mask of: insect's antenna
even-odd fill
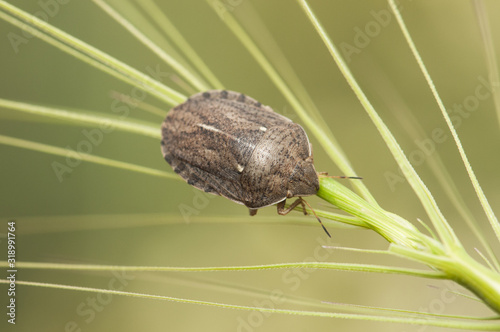
[[[326,172],[318,172],[319,177],[320,176],[332,178],[352,179],[362,179],[362,177],[354,176],[342,176],[328,175],[328,173]]]
[[[304,203],[310,208],[314,215],[321,225],[323,229],[330,238],[332,237],[322,222],[313,209],[308,202],[301,198]]]
[[[362,177],[354,176],[329,176],[327,177],[334,178],[350,179],[363,179]]]

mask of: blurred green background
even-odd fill
[[[60,182],[51,167],[54,162],[66,163],[61,157],[0,145],[2,182],[0,193],[0,233],[7,233],[7,220],[17,220],[17,260],[24,261],[121,265],[174,266],[220,266],[266,264],[314,260],[405,265],[410,263],[371,255],[321,249],[322,242],[347,247],[385,249],[388,244],[374,232],[329,225],[333,238],[330,242],[315,221],[294,213],[280,219],[282,223],[269,225],[258,220],[277,214],[274,207],[263,209],[251,219],[246,208],[219,197],[208,199],[181,181],[168,180],[83,162]],[[439,157],[488,238],[494,240],[447,127],[393,17],[385,1],[309,1],[334,43],[351,53],[344,53],[356,78],[413,163],[418,173],[434,194],[444,214],[471,252],[477,243],[429,167],[429,160]],[[287,270],[207,273],[128,273],[121,279],[109,272],[19,270],[17,279],[104,288],[114,279],[121,280],[126,291],[235,304],[326,311],[326,307],[299,305],[287,300],[269,303],[270,291],[327,302],[347,303],[452,314],[491,315],[490,310],[472,301],[446,293],[446,289],[465,290],[444,282],[397,276],[321,271],[292,274]],[[225,0],[222,7],[238,18],[271,58],[274,51],[264,44],[262,28],[268,30],[317,105],[356,170],[382,207],[415,222],[428,219],[406,181],[392,183],[387,179],[400,179],[396,163],[299,6],[293,1]],[[435,331],[444,329],[357,321],[255,313],[171,302],[114,296],[110,298],[80,292],[17,286],[18,319],[14,331],[65,331],[73,322],[83,331],[192,331],[196,330],[219,331],[305,331],[326,330]],[[466,105],[489,77],[484,48],[473,5],[470,1],[401,1],[402,13],[445,104],[455,118],[457,130],[480,183],[494,209],[498,214],[500,149],[499,123],[492,97],[486,97],[468,111],[457,113],[453,104]],[[116,116],[111,91],[130,94],[133,88],[32,37],[14,48],[8,36],[24,36],[18,28],[0,21],[0,98],[70,109],[84,109]],[[157,2],[226,88],[254,97],[297,122],[302,123],[267,76],[204,0]],[[71,1],[57,7],[43,7],[42,2],[8,1],[31,13],[54,10],[48,22],[142,71],[159,66],[164,74],[174,71],[90,1]],[[60,123],[0,108],[0,134],[73,149],[86,140],[82,130],[90,128]],[[171,170],[161,157],[159,141],[116,131],[103,136],[102,143],[92,147],[92,154],[163,170]],[[496,50],[500,54],[499,2],[488,0],[484,1]],[[340,174],[312,135],[316,170]],[[187,223],[180,214],[179,205],[195,206],[193,199],[208,203]],[[163,118],[130,108],[129,117],[160,124]],[[163,83],[189,96],[169,75],[163,76]],[[170,107],[147,95],[144,101],[167,111]],[[444,130],[443,142],[429,143],[435,130]],[[236,217],[237,223],[212,222],[219,217]],[[6,259],[5,238],[0,239],[0,259]],[[293,220],[311,220],[311,226],[294,225]],[[246,287],[264,289],[264,295],[245,291]],[[320,199],[308,199],[317,208],[325,208]],[[0,298],[6,298],[6,286],[0,285]],[[87,302],[94,299],[103,305],[92,308]],[[412,135],[421,126],[421,136]],[[1,329],[6,326],[5,317],[0,322]],[[418,152],[431,148],[433,154]]]

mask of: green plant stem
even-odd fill
[[[367,225],[385,238],[390,242],[412,248],[421,248],[426,245],[428,251],[437,254],[442,253],[444,249],[440,243],[433,239],[419,232],[417,228],[407,221],[400,217],[395,217],[378,206],[369,203],[346,187],[331,178],[320,177],[320,188],[316,195],[342,210],[364,221]]]
[[[447,276],[440,272],[378,265],[364,264],[339,263],[321,262],[305,262],[241,266],[192,267],[176,267],[154,266],[124,266],[102,265],[79,264],[42,263],[34,262],[16,262],[17,267],[25,269],[71,270],[100,271],[131,271],[144,272],[148,271],[165,272],[195,272],[240,271],[263,270],[286,269],[323,269],[345,271],[352,271],[393,274],[439,279],[443,279]],[[0,267],[8,267],[8,262],[4,261],[0,261]]]
[[[449,279],[454,281],[471,291],[494,310],[500,313],[500,276],[496,273],[476,261],[464,250],[459,250],[455,249],[446,253],[448,259],[434,259],[436,258],[421,252],[395,245],[397,246],[391,246],[391,251],[403,257],[412,259],[432,266],[442,271],[447,275]]]
[[[118,117],[97,113],[93,113],[83,110],[70,110],[27,103],[9,100],[0,98],[0,107],[22,112],[56,119],[64,121],[70,121],[80,125],[95,126],[104,126],[111,131],[115,129],[157,139],[161,139],[161,133],[159,127],[153,123],[148,123],[135,119],[122,119]]]
[[[498,58],[496,53],[494,40],[491,33],[492,27],[489,22],[488,15],[489,11],[485,7],[484,0],[472,0],[472,3],[475,10],[483,42],[486,61],[488,69],[489,82],[493,88],[492,93],[498,120],[500,125],[500,91],[499,86],[500,80],[498,66]]]
[[[473,259],[464,251],[453,252],[454,260],[454,264],[451,269],[452,273],[452,280],[453,280],[470,290],[497,312],[500,312],[500,276],[479,263]]]
[[[169,54],[162,49],[155,43],[143,32],[124,17],[104,0],[93,0],[99,7],[114,19],[142,43],[173,68],[196,89],[200,91],[204,91],[209,89],[209,86]],[[119,2],[123,5],[126,2]]]
[[[432,267],[444,273],[450,279],[469,289],[494,310],[500,313],[500,276],[496,273],[472,259],[464,249],[460,247],[449,248],[444,246],[436,240],[421,233],[408,222],[401,218],[395,218],[379,207],[370,204],[347,188],[330,178],[320,178],[320,189],[317,194],[318,196],[352,215],[357,217],[366,222],[368,226],[383,236],[391,243],[391,251],[407,259],[411,259]]]
[[[145,91],[172,106],[184,101],[186,97],[149,76],[144,74],[124,63],[80,40],[20,9],[4,1],[0,0],[0,14],[0,18],[39,38],[82,61],[140,89]]]
[[[393,11],[408,44],[423,74],[447,124],[454,140],[475,191],[492,228],[493,229],[498,240],[500,241],[500,224],[493,211],[477,179],[466,154],[448,113],[433,81],[430,75],[406,26],[397,5],[393,0],[389,0],[389,3]]]
[[[69,157],[75,159],[93,163],[127,170],[140,173],[166,178],[177,180],[181,178],[175,174],[129,163],[119,161],[107,158],[96,156],[86,153],[81,152],[77,153],[69,149],[62,148],[30,141],[22,139],[0,135],[0,144],[2,144],[35,151],[59,156],[68,158]]]
[[[449,246],[460,246],[460,242],[441,212],[434,198],[424,183],[420,178],[414,169],[395,138],[378,114],[369,100],[362,90],[346,63],[337,47],[333,43],[323,27],[309,6],[306,0],[298,0],[299,3],[325,44],[333,59],[365,110],[384,140],[395,160],[398,164],[407,180],[420,200],[422,204],[443,242]]]
[[[150,0],[133,0],[134,3],[141,8],[144,12],[148,14],[150,19],[166,34],[184,55],[193,65],[199,73],[203,75],[210,84],[212,88],[219,89],[224,89],[224,85],[219,80],[202,58],[195,51],[177,28],[154,1]]]
[[[119,295],[138,298],[152,299],[211,306],[222,308],[254,311],[259,312],[306,316],[352,319],[358,319],[368,321],[391,322],[396,323],[413,324],[463,329],[469,329],[498,331],[499,327],[499,322],[478,321],[450,320],[445,321],[438,319],[428,317],[422,318],[400,317],[386,317],[378,315],[371,315],[309,311],[257,307],[236,305],[205,301],[164,296],[104,289],[65,285],[25,281],[16,281],[17,285],[32,286],[54,289],[62,289],[66,290],[115,295]],[[0,284],[7,284],[11,281],[4,279],[0,279]]]

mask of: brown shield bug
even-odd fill
[[[304,201],[301,196],[315,195],[319,188],[318,175],[313,164],[312,147],[303,128],[289,119],[276,113],[269,107],[241,93],[222,90],[214,90],[196,94],[183,103],[171,109],[162,124],[162,151],[164,158],[187,183],[206,192],[222,196],[249,208],[251,215],[255,215],[260,208],[276,204],[278,213],[284,216],[300,203],[304,208]],[[300,197],[286,209],[285,201],[293,197]]]

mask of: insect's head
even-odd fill
[[[319,189],[319,182],[317,173],[314,167],[312,156],[304,160],[300,160],[296,165],[289,179],[288,184],[288,189],[287,198],[299,196],[303,196],[314,195]]]

